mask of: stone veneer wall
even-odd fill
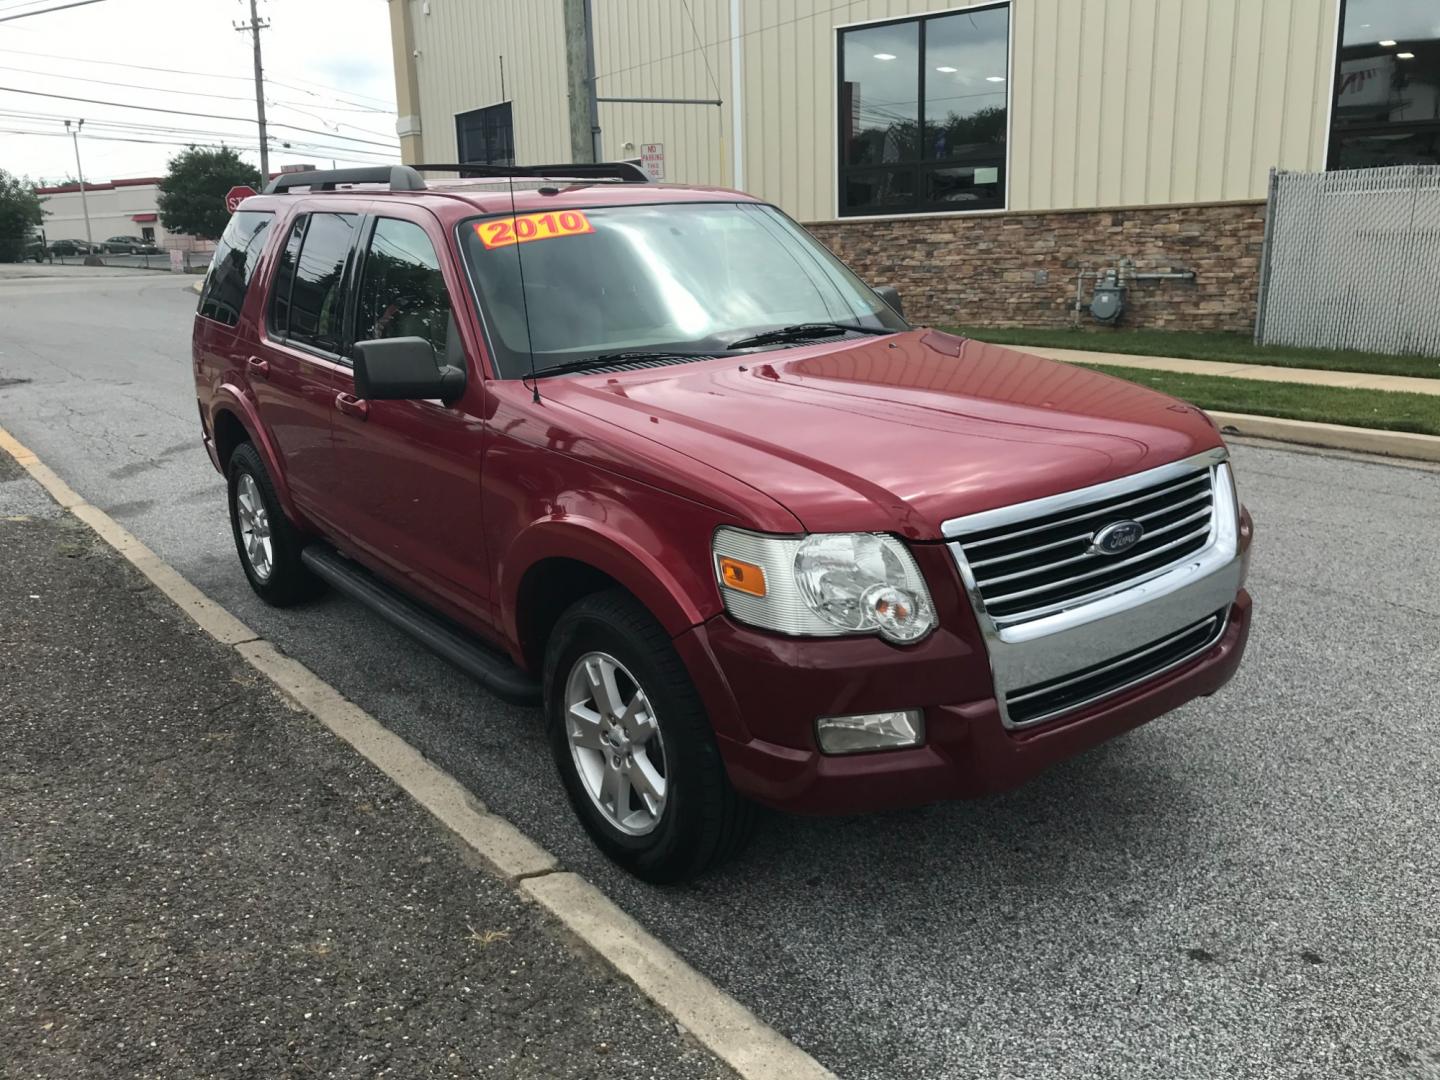
[[[1249,202],[1078,211],[1032,212],[809,223],[807,228],[872,285],[895,285],[900,291],[908,318],[920,323],[1005,327],[1070,327],[1079,268],[1115,267],[1123,257],[1134,259],[1136,273],[1194,269],[1195,280],[1133,281],[1119,327],[1250,332],[1255,324],[1266,204]],[[1086,279],[1080,327],[1104,330],[1087,312],[1094,280]]]

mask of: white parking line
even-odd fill
[[[9,453],[64,508],[73,513],[134,566],[211,637],[235,650],[300,710],[304,710],[379,769],[430,814],[473,849],[522,896],[542,907],[683,1027],[708,1050],[746,1080],[835,1080],[835,1075],[680,958],[587,881],[560,868],[556,859],[506,820],[491,813],[456,780],[302,664],[286,656],[194,586],[122,526],[82,497],[0,426],[0,449]]]

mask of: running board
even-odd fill
[[[356,563],[344,557],[323,542],[313,542],[303,549],[300,559],[308,569],[337,590],[358,601],[479,682],[498,697],[515,704],[534,705],[541,701],[540,685],[501,653],[482,644],[457,629],[447,620],[399,592]]]

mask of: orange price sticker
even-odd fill
[[[484,247],[488,250],[544,239],[593,233],[593,226],[582,212],[573,210],[568,211],[535,213],[506,218],[492,219],[476,223],[474,227],[477,235]]]

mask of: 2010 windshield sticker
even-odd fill
[[[488,250],[539,240],[594,233],[593,226],[581,211],[572,211],[535,213],[482,221],[473,226],[483,246]]]

